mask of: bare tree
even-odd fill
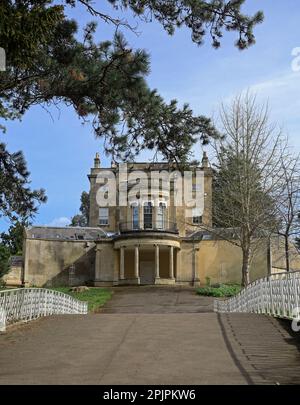
[[[300,203],[300,159],[299,155],[295,157],[291,156],[282,156],[280,160],[282,173],[282,188],[278,199],[277,200],[277,214],[278,218],[277,225],[277,231],[278,235],[284,238],[286,271],[290,271],[290,255],[291,257],[290,247],[293,241],[299,233],[300,227],[299,219]]]
[[[274,228],[276,223],[276,202],[282,186],[282,176],[281,157],[285,148],[285,141],[282,136],[281,130],[277,129],[276,125],[270,123],[267,105],[258,105],[255,97],[247,93],[236,98],[229,107],[222,106],[220,115],[225,139],[216,141],[215,146],[217,160],[214,184],[214,205],[213,210],[214,222],[217,228],[213,230],[225,239],[242,249],[242,286],[248,285],[250,281],[249,269],[254,253],[259,249],[266,246],[266,239]]]

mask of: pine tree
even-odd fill
[[[66,7],[74,7],[81,2],[90,14],[111,24],[132,29],[124,19],[116,19],[96,9],[91,0],[66,0],[59,6],[51,0],[28,1],[6,0],[0,3],[0,45],[7,50],[7,71],[0,74],[0,117],[9,119],[22,116],[31,105],[43,103],[48,104],[62,102],[73,106],[80,117],[84,120],[91,120],[97,136],[105,138],[106,152],[110,153],[114,150],[115,157],[126,159],[146,148],[152,149],[156,148],[167,159],[178,161],[186,161],[189,157],[191,147],[199,139],[205,142],[217,133],[210,120],[202,116],[195,116],[188,106],[179,109],[175,100],[167,104],[155,91],[150,90],[145,80],[150,69],[149,56],[142,50],[133,51],[119,32],[111,41],[105,41],[99,44],[93,40],[96,24],[91,22],[85,29],[84,41],[80,42],[76,38],[78,29],[76,21],[67,19],[64,14]],[[207,32],[211,34],[213,46],[218,47],[224,30],[234,31],[238,33],[237,45],[241,50],[255,43],[253,29],[264,18],[260,12],[251,17],[245,15],[240,11],[244,0],[227,1],[221,0],[202,1],[198,0],[179,0],[173,1],[151,0],[108,0],[120,13],[127,8],[143,19],[154,18],[171,34],[179,27],[184,26],[191,30],[193,42],[201,45]]]
[[[4,216],[13,222],[20,220],[25,222],[30,220],[37,212],[39,204],[44,203],[46,200],[45,192],[43,189],[37,190],[31,190],[29,186],[30,182],[29,178],[30,174],[27,168],[26,162],[22,153],[22,152],[11,153],[6,149],[6,145],[0,142],[0,217]]]
[[[71,220],[71,226],[78,226],[83,227],[88,226],[89,222],[89,206],[90,208],[89,199],[89,193],[83,191],[81,195],[81,197],[80,214],[75,215]]]

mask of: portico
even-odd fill
[[[117,241],[114,248],[119,251],[119,261],[118,284],[145,284],[168,285],[174,284],[176,280],[177,266],[178,261],[176,256],[180,255],[180,242],[173,240],[153,240],[148,237],[147,239]]]

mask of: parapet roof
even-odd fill
[[[84,227],[59,227],[37,226],[33,226],[26,229],[26,238],[39,239],[66,240],[82,240],[91,241],[99,239],[108,238],[109,236],[105,231],[100,228]]]

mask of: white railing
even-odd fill
[[[0,291],[0,328],[5,329],[5,323],[9,324],[21,321],[28,321],[45,316],[63,314],[87,314],[88,308],[87,302],[83,302],[75,299],[69,295],[57,291],[40,288],[22,288],[3,291]]]
[[[215,312],[225,313],[229,312],[244,313],[254,313],[271,315],[276,317],[292,319],[299,318],[300,292],[300,271],[275,274],[258,280],[252,283],[235,296],[229,299],[223,300],[214,300],[214,308]]]

